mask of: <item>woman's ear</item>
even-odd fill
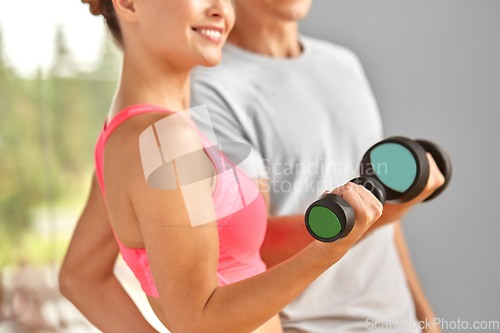
[[[137,0],[112,0],[113,2],[114,7],[118,17],[129,22],[137,22]]]

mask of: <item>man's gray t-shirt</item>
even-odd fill
[[[211,68],[197,67],[192,74],[191,106],[207,104],[211,124],[192,114],[193,119],[201,127],[212,126],[218,142],[242,142],[251,146],[253,159],[257,167],[243,169],[251,178],[268,177],[271,201],[270,210],[272,216],[303,214],[308,206],[322,193],[344,184],[358,174],[359,163],[364,153],[369,147],[383,138],[381,119],[372,93],[358,58],[351,51],[336,45],[301,35],[303,51],[299,57],[278,59],[250,52],[229,43],[224,46],[222,61],[218,66]],[[327,332],[362,331],[378,322],[416,321],[414,305],[394,241],[394,224],[389,224],[374,231],[356,245],[337,263],[325,272],[280,313],[285,332]],[[231,152],[222,151],[232,160]]]

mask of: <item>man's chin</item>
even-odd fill
[[[288,21],[299,21],[303,19],[307,16],[308,12],[308,10],[292,10],[283,14],[283,18]]]
[[[277,13],[278,12],[281,19],[289,21],[299,21],[305,18],[309,12],[311,3],[309,2],[298,2],[291,4],[283,5],[283,7],[277,9]]]

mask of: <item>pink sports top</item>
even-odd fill
[[[267,269],[260,256],[260,248],[264,239],[267,226],[267,214],[264,199],[250,178],[245,174],[207,140],[198,129],[204,149],[214,165],[217,172],[217,181],[215,190],[212,196],[217,220],[219,240],[219,258],[217,272],[220,286],[231,283],[259,274]],[[95,152],[95,166],[98,179],[103,196],[106,202],[103,174],[103,154],[106,141],[112,131],[124,121],[136,115],[151,112],[176,113],[160,107],[148,104],[137,104],[126,108],[117,114],[109,123],[104,122],[103,128],[97,140]],[[146,249],[134,249],[123,246],[115,234],[123,259],[131,269],[140,283],[143,290],[147,295],[157,298],[159,297],[151,272]],[[233,175],[237,172],[237,178]]]

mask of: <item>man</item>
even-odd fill
[[[243,170],[257,180],[269,208],[268,231],[260,254],[269,267],[289,258],[313,240],[304,227],[304,213],[307,207],[318,195],[341,185],[353,178],[362,156],[369,147],[383,138],[381,121],[375,101],[358,59],[351,51],[336,45],[299,35],[298,23],[309,11],[311,0],[280,1],[276,0],[235,0],[236,24],[223,51],[223,60],[214,68],[198,68],[192,75],[192,106],[207,104],[212,124],[219,142],[242,142],[251,146],[253,158],[257,166],[256,171],[250,168]],[[443,178],[429,154],[432,171],[426,190],[417,198],[406,204],[385,206],[383,215],[372,232],[363,239],[341,260],[321,276],[280,313],[285,332],[327,332],[360,331],[390,323],[400,331],[421,332],[415,328],[415,321],[435,318],[423,293],[410,260],[398,219],[413,205],[421,201],[442,184]],[[225,151],[222,143],[222,149],[229,158],[241,160],[237,152]],[[194,115],[194,120],[202,127],[208,125]]]

